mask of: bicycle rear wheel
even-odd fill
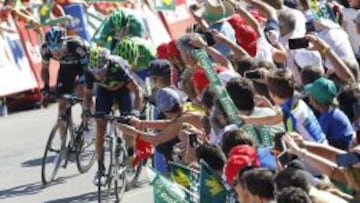
[[[59,123],[57,123],[53,128],[48,139],[44,153],[42,161],[42,170],[41,174],[42,182],[45,185],[53,181],[66,155],[66,138],[65,138],[64,142],[61,141],[61,137],[59,127]],[[66,137],[67,136],[67,132],[65,136]]]
[[[84,135],[84,128],[83,124],[77,129],[76,134],[76,141],[75,139],[76,147],[76,159],[77,167],[80,173],[84,173],[88,171],[92,166],[96,158],[94,140],[95,142],[95,136],[89,135]],[[95,133],[93,132],[86,132],[89,133]]]

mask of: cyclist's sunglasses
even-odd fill
[[[59,43],[61,44],[49,44],[48,49],[49,47],[50,51],[58,51],[64,48],[64,43]]]
[[[94,75],[102,75],[106,73],[107,69],[105,66],[104,68],[92,69],[89,71]]]

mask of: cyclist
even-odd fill
[[[129,64],[132,71],[143,80],[149,76],[148,67],[149,63],[156,58],[156,47],[150,42],[142,38],[126,36],[114,46],[113,54],[118,55],[127,60]]]
[[[85,94],[84,105],[87,109],[85,114],[89,114],[92,103],[92,90],[95,82],[98,84],[95,107],[95,112],[110,113],[114,100],[119,101],[119,109],[122,114],[128,115],[133,110],[138,111],[143,101],[143,95],[140,87],[131,75],[128,69],[127,61],[118,56],[111,55],[109,49],[98,47],[92,47],[89,54],[90,58],[88,68],[85,74]],[[98,176],[103,176],[103,174],[105,167],[103,163],[104,157],[104,136],[107,123],[105,119],[96,119],[96,151],[101,170],[96,173],[95,184],[97,184]],[[128,153],[130,158],[134,153],[133,147],[128,147]],[[134,105],[132,105],[131,93],[134,93],[135,98]],[[127,144],[131,143],[129,140]]]
[[[44,82],[44,86],[45,98],[49,90],[49,63],[50,59],[56,60],[60,63],[60,67],[58,71],[58,74],[56,86],[56,93],[61,95],[62,94],[69,94],[73,93],[76,77],[80,77],[83,73],[84,68],[88,62],[88,47],[82,39],[78,37],[66,35],[66,31],[63,27],[54,26],[46,33],[45,38],[45,42],[42,46],[41,50],[42,60],[42,78]],[[66,101],[62,99],[58,99],[59,107],[58,113],[60,118],[64,117],[66,105]],[[60,133],[62,136],[62,141],[64,141],[65,135],[65,125],[60,125]]]
[[[100,46],[104,46],[112,50],[118,41],[125,36],[132,36],[143,37],[145,30],[145,26],[142,20],[135,15],[131,12],[127,10],[123,9],[117,9],[112,12],[108,18],[102,25],[98,32],[99,34],[94,36],[94,41]]]

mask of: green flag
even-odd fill
[[[154,1],[155,7],[155,9],[158,10],[173,10],[171,11],[175,10],[175,0],[156,0]]]
[[[163,176],[155,170],[151,168],[147,167],[148,174],[150,179],[150,185],[153,187],[154,191],[154,202],[157,203],[189,203],[186,199],[186,192],[175,183]]]
[[[199,182],[200,174],[199,172],[186,166],[182,165],[178,163],[170,162],[170,167],[171,179],[180,185],[184,187],[189,190],[192,190],[193,186],[197,184]]]
[[[319,20],[324,19],[333,20],[331,21],[336,22],[336,18],[334,13],[333,12],[333,11],[327,2],[325,1],[318,2],[317,0],[307,0],[307,3],[312,13],[315,20]]]
[[[212,65],[212,63],[209,57],[203,49],[194,49],[193,51],[193,55],[199,62],[201,66],[204,70],[207,77],[210,82],[210,86],[213,91],[215,91],[215,93],[217,97],[220,101],[230,121],[240,126],[242,122],[239,120],[238,115],[238,111],[229,95],[227,91],[221,82],[217,74]]]
[[[207,163],[202,160],[200,160],[201,165],[200,180],[200,203],[218,203],[220,202],[225,203],[227,198],[227,191],[222,182],[220,177],[217,176],[207,164]]]

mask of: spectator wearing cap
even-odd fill
[[[164,43],[160,44],[157,48],[157,58],[160,59],[166,59],[170,58],[168,56],[168,50],[167,52],[168,47],[168,43]]]
[[[250,201],[248,202],[257,203],[275,203],[274,198],[274,188],[273,179],[274,175],[273,172],[267,169],[263,168],[255,168],[246,172],[242,175],[242,179],[245,190],[249,193]]]
[[[239,145],[234,147],[230,150],[224,169],[224,173],[223,175],[225,179],[229,185],[233,185],[235,183],[236,177],[239,172],[241,169],[249,166],[253,166],[257,167],[261,165],[258,159],[256,150],[254,147],[247,145]]]
[[[183,123],[190,123],[194,126],[199,129],[203,129],[202,124],[202,120],[203,114],[198,112],[193,112],[185,111],[183,103],[181,97],[177,91],[171,88],[167,87],[159,90],[156,95],[156,106],[160,112],[164,114],[167,120],[159,120],[155,121],[145,120],[140,120],[134,117],[130,119],[132,125],[119,125],[119,127],[123,132],[132,136],[137,137],[142,140],[150,143],[156,145],[167,142],[177,137],[177,136],[181,129]],[[143,129],[147,129],[147,128],[159,130],[160,131],[155,137],[152,133],[141,131]]]
[[[210,29],[215,29],[222,33],[230,40],[236,44],[235,32],[230,23],[226,21],[234,14],[234,10],[232,6],[228,1],[216,0],[205,0],[203,6],[193,13],[193,14],[198,21],[204,20],[208,24]],[[231,48],[225,44],[221,43],[219,44],[215,44],[214,47],[223,55],[227,57],[231,55]]]
[[[257,20],[245,9],[241,7],[239,3],[233,2],[231,1],[235,9],[236,13],[243,17],[248,24],[254,29],[258,37],[256,41],[257,52],[255,57],[260,60],[265,60],[271,62],[283,63],[286,62],[287,56],[286,51],[278,41],[277,39],[271,41],[273,45],[270,44],[266,37],[269,33],[265,34],[263,29]],[[266,13],[268,18],[268,22],[274,21],[273,25],[277,23],[277,18],[275,12],[275,10],[260,1],[252,0],[253,1],[248,1],[257,7],[260,8],[262,12]]]
[[[309,93],[310,97],[310,103],[314,109],[320,112],[320,116],[318,117],[319,123],[322,129],[325,134],[329,144],[340,149],[348,150],[350,144],[354,133],[352,126],[350,121],[343,111],[336,107],[334,107],[334,100],[337,94],[337,88],[334,82],[324,77],[321,77],[312,83],[305,86],[305,90]]]

